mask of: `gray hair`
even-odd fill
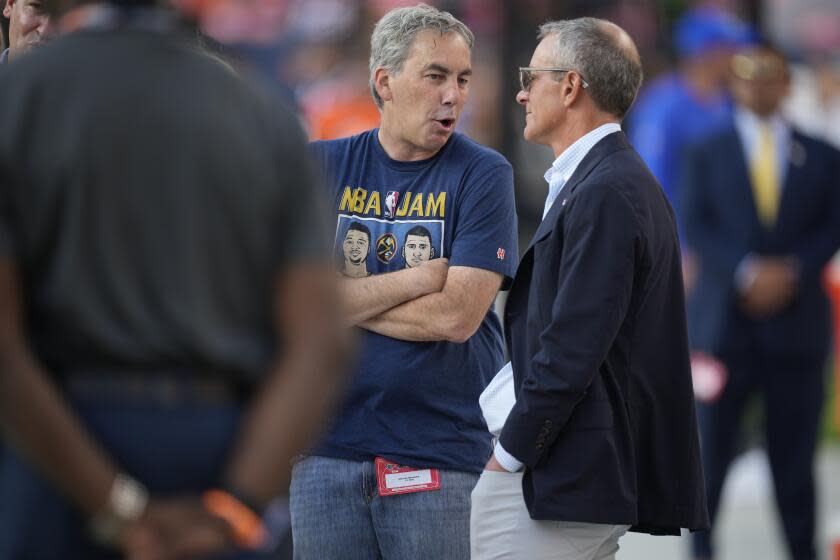
[[[569,20],[553,21],[540,25],[538,39],[555,36],[554,55],[557,66],[577,70],[589,85],[588,90],[596,107],[622,119],[634,103],[643,78],[643,72],[636,48],[620,44],[604,27],[611,22],[596,18],[586,17]]]
[[[439,32],[441,36],[451,32],[457,32],[463,37],[470,49],[474,46],[474,35],[464,24],[449,13],[421,3],[415,6],[395,9],[390,11],[377,22],[371,37],[371,52],[369,62],[370,75],[369,82],[372,95],[378,107],[382,109],[383,101],[375,89],[375,70],[381,67],[386,69],[395,76],[401,72],[410,51],[411,46],[417,34],[426,29],[433,29]]]

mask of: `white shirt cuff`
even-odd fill
[[[518,472],[524,467],[524,463],[520,461],[507,452],[502,446],[500,442],[497,442],[495,446],[494,453],[496,459],[503,468],[510,472]]]
[[[741,259],[735,271],[735,286],[737,291],[742,294],[748,291],[752,284],[755,280],[758,272],[755,266],[755,253],[750,253]]]

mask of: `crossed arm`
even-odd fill
[[[368,278],[348,280],[344,296],[349,296],[351,288],[353,300],[347,302],[347,311],[358,326],[379,334],[407,341],[436,341],[465,342],[477,330],[495,298],[502,281],[502,275],[496,272],[471,267],[455,266],[441,270],[426,267],[439,267],[446,264],[445,259],[436,259],[417,268]],[[369,281],[381,281],[385,287],[383,291],[365,290],[373,283]],[[432,290],[438,282],[441,288]]]

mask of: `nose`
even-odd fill
[[[528,92],[524,90],[520,90],[517,94],[516,96],[516,100],[518,104],[524,105],[527,103],[528,99]]]
[[[449,106],[457,104],[462,93],[457,82],[457,77],[453,80],[446,81],[448,82],[444,89],[442,103],[445,105]]]

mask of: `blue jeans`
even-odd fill
[[[197,492],[216,485],[238,428],[240,412],[238,405],[214,405],[184,404],[172,406],[134,402],[119,402],[112,400],[67,397],[90,433],[128,473],[142,481],[156,495],[174,495]],[[0,464],[0,560],[115,560],[122,557],[118,552],[101,548],[88,536],[88,520],[62,496],[11,448],[6,447]],[[248,552],[223,555],[224,560],[252,560],[263,556]]]
[[[440,470],[440,490],[379,497],[373,461],[361,462],[315,456],[310,456],[296,463],[292,472],[291,508],[295,560],[469,560],[470,495],[479,478],[477,473]]]

